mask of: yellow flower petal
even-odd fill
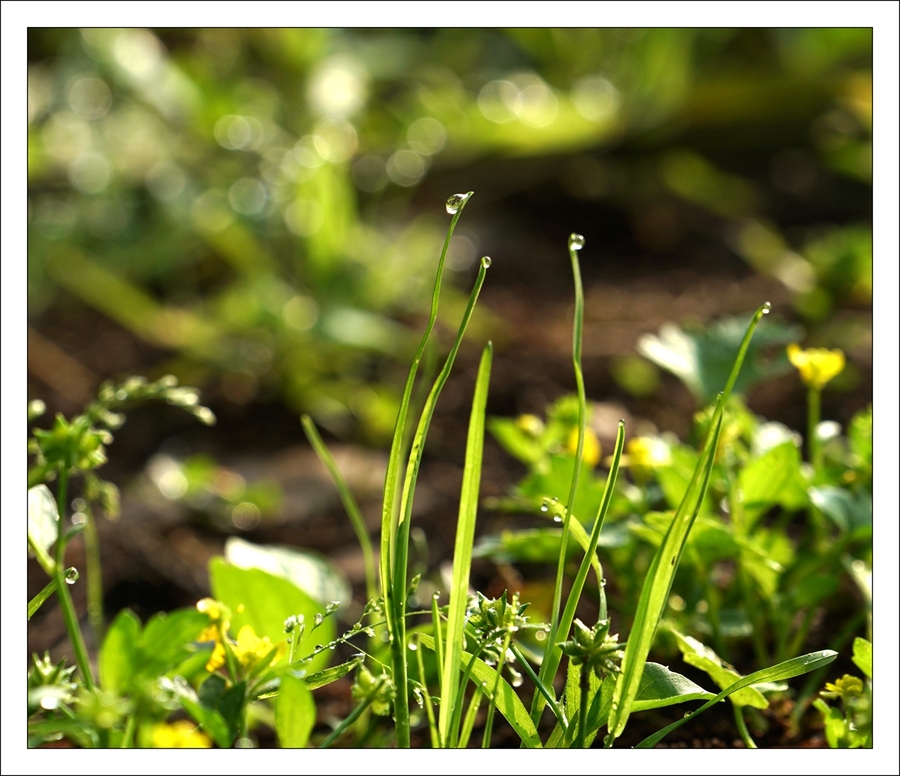
[[[820,390],[832,379],[843,371],[846,362],[844,353],[838,349],[830,350],[822,348],[814,348],[803,351],[796,342],[787,346],[787,355],[792,365],[800,372],[801,378],[806,385]]]
[[[598,439],[594,432],[590,429],[586,429],[585,434],[583,448],[583,460],[588,466],[593,467],[599,462],[601,455],[601,447]],[[574,454],[577,450],[578,436],[578,428],[573,428],[567,441],[567,449]]]
[[[151,743],[154,748],[210,748],[212,744],[208,736],[199,730],[196,724],[187,720],[180,720],[170,724],[160,723],[153,726],[151,734]]]

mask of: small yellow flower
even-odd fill
[[[601,447],[598,439],[594,432],[590,429],[585,429],[583,449],[583,460],[588,466],[593,467],[599,462],[601,455]],[[573,454],[577,452],[578,434],[578,427],[572,429],[567,442],[567,449]]]
[[[244,670],[248,671],[271,653],[275,646],[268,637],[258,637],[250,625],[245,625],[239,630],[234,650],[235,654]],[[269,665],[275,664],[284,648],[280,645],[279,649],[270,660]]]
[[[864,689],[862,680],[854,676],[845,674],[834,683],[826,683],[825,690],[821,694],[827,697],[842,697],[847,698],[861,695]]]
[[[832,350],[817,348],[802,350],[796,342],[787,346],[787,354],[791,363],[800,373],[802,379],[805,384],[816,389],[820,390],[832,379],[843,371],[846,362],[844,353],[838,349]]]
[[[538,437],[544,432],[544,425],[540,418],[532,414],[523,414],[517,418],[516,425],[523,431],[533,437]]]
[[[622,463],[628,466],[638,484],[646,483],[650,478],[654,470],[660,467],[669,465],[671,461],[671,454],[667,445],[661,440],[650,437],[634,437],[626,444],[626,454],[622,456]]]
[[[196,724],[187,720],[180,720],[173,723],[160,723],[153,726],[151,734],[151,743],[154,748],[210,748],[212,744],[208,736],[199,730]]]

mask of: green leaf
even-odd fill
[[[344,574],[334,562],[321,554],[275,545],[256,545],[237,537],[229,537],[225,544],[225,557],[228,562],[245,569],[256,568],[286,579],[315,600],[324,603],[335,601],[346,603],[352,599],[352,590]]]
[[[303,677],[306,686],[311,690],[327,685],[345,676],[357,668],[360,664],[360,658],[358,657],[337,666],[331,667]]]
[[[507,720],[528,748],[542,748],[541,740],[533,723],[524,705],[508,682],[500,676],[495,700],[496,707]],[[478,658],[474,658],[474,664],[471,672],[473,677],[488,687],[493,687],[497,677],[496,671]],[[423,633],[419,637],[422,644],[434,652],[435,646],[433,637]],[[471,654],[464,651],[460,653],[463,667],[468,667],[473,658]]]
[[[183,707],[210,735],[218,746],[222,748],[230,748],[234,740],[232,736],[227,723],[220,712],[201,703],[197,693],[182,677],[175,677],[172,681],[164,677],[160,681],[161,686],[171,690],[176,694]]]
[[[280,690],[276,702],[276,730],[281,748],[305,748],[316,720],[316,706],[311,692],[304,680],[296,677],[287,672],[281,678]]]
[[[799,451],[792,441],[787,441],[770,449],[758,457],[750,461],[742,470],[739,476],[739,485],[743,495],[744,513],[748,529],[767,511],[777,505],[791,511],[803,508],[808,501],[801,472],[801,459]]]
[[[679,673],[672,671],[667,667],[653,662],[647,662],[633,707],[633,711],[640,711],[664,707],[684,702],[698,700],[705,700],[713,697],[713,693],[709,692]]]
[[[492,435],[506,452],[524,464],[531,466],[538,463],[544,455],[544,450],[539,440],[532,434],[522,429],[516,419],[493,417],[487,421],[487,427]]]
[[[229,607],[232,613],[231,630],[237,634],[243,625],[250,625],[258,637],[268,637],[275,646],[285,640],[284,622],[289,616],[302,614],[308,624],[313,623],[316,613],[324,614],[324,606],[316,602],[290,581],[259,569],[244,569],[228,563],[222,557],[213,557],[209,563],[211,588],[214,597]],[[334,624],[332,618],[326,618],[315,632],[316,643],[326,643],[334,638]],[[309,664],[311,670],[317,670],[325,667],[330,655],[327,650],[315,656]]]
[[[138,646],[141,630],[140,620],[131,610],[123,609],[109,627],[99,654],[99,675],[102,688],[121,696],[129,689],[133,675],[138,667]]]
[[[689,389],[699,402],[705,404],[713,400],[717,392],[729,377],[734,361],[734,354],[740,345],[748,325],[748,319],[729,317],[713,323],[704,330],[686,331],[671,323],[663,324],[658,335],[648,334],[640,338],[637,350],[659,366],[677,376]],[[802,331],[799,327],[770,323],[757,334],[747,350],[746,362],[732,389],[741,394],[754,384],[789,371],[790,367],[783,352],[773,361],[767,363],[763,352],[773,346],[783,345],[799,339]]]
[[[871,532],[873,515],[871,492],[864,490],[854,492],[840,487],[824,485],[809,488],[809,496],[812,503],[824,514],[836,524],[841,531],[866,535]]]
[[[873,673],[872,643],[865,639],[860,637],[855,637],[853,645],[853,655],[852,659],[855,665],[871,680]]]
[[[154,677],[170,671],[183,662],[191,653],[189,646],[209,623],[208,617],[194,608],[184,608],[167,613],[160,612],[149,619],[138,641],[140,660],[136,670],[140,675]]]
[[[752,685],[777,682],[814,671],[829,664],[834,661],[838,653],[832,650],[822,650],[791,659],[753,673],[739,680],[709,700],[694,712],[656,732],[639,743],[636,748],[652,748],[668,734],[699,715],[735,692]]]
[[[720,688],[724,689],[742,678],[740,674],[719,658],[714,651],[695,639],[673,630],[680,649],[686,662],[706,672]],[[768,700],[758,691],[752,688],[746,688],[735,693],[731,699],[736,706],[750,706],[761,709],[767,708],[769,704]]]
[[[564,503],[568,496],[575,469],[575,459],[573,455],[560,453],[549,456],[549,469],[545,472],[532,471],[517,485],[517,490],[522,496],[538,499],[557,499]],[[593,469],[584,462],[581,466],[572,515],[583,523],[588,521],[597,513],[603,498],[605,488],[603,480],[595,477]]]
[[[40,591],[30,600],[28,606],[27,619],[30,620],[33,615],[37,612],[45,601],[56,591],[57,585],[57,580],[53,579]]]

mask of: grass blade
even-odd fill
[[[666,735],[692,719],[715,704],[737,691],[754,684],[780,681],[811,672],[830,664],[839,654],[832,650],[822,650],[788,660],[771,667],[760,670],[740,679],[685,717],[656,732],[639,743],[636,748],[651,748],[661,741]]]
[[[453,345],[442,369],[425,402],[410,451],[403,488],[401,492],[399,514],[395,539],[391,581],[385,592],[387,619],[392,622],[390,636],[392,671],[396,689],[395,704],[399,747],[409,748],[409,719],[405,636],[406,632],[405,618],[408,563],[409,536],[414,493],[426,438],[439,396],[449,376],[483,284],[490,261],[486,256],[481,263],[477,277]]]
[[[756,312],[745,334],[725,389],[718,397],[706,444],[681,503],[655,556],[645,581],[622,664],[622,672],[617,683],[613,699],[606,745],[611,747],[613,740],[623,732],[639,688],[644,667],[663,612],[688,534],[699,511],[705,494],[715,458],[725,405],[739,373],[754,331],[762,317],[770,311],[771,305],[765,303]]]
[[[367,599],[372,601],[377,595],[374,560],[372,546],[358,505],[339,470],[333,457],[323,441],[309,415],[304,414],[301,420],[306,435],[317,455],[330,474],[339,493],[341,499],[358,539],[363,555],[366,578]]]
[[[440,740],[450,743],[450,720],[459,695],[460,656],[462,651],[475,525],[481,474],[484,440],[485,413],[492,358],[492,346],[489,342],[483,351],[476,382],[471,412],[460,500],[459,515],[453,559],[452,576],[440,698],[441,702],[439,721]]]

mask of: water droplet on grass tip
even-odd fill
[[[491,258],[487,256],[481,258],[481,260],[482,266],[486,269],[490,267],[492,262]]]
[[[771,302],[768,302],[768,301],[763,304],[762,309],[763,314],[768,314],[771,312],[772,306]]]
[[[65,571],[65,580],[67,584],[72,585],[78,580],[79,576],[79,572],[73,566]]]
[[[456,214],[469,198],[470,194],[455,194],[448,198],[446,205],[447,213],[452,215]]]
[[[569,249],[571,250],[580,251],[584,247],[585,243],[585,239],[582,235],[575,233],[571,233],[569,240]]]

